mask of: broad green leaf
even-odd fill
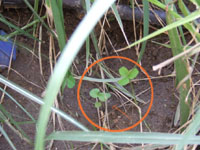
[[[128,70],[127,68],[123,66],[123,68],[122,66],[119,70],[119,72],[122,77],[127,76],[129,71]]]
[[[63,93],[66,86],[66,84],[68,88],[73,88],[75,85],[75,80],[73,76],[70,71],[68,71],[63,81],[61,88],[62,93]]]
[[[105,93],[106,98],[108,99],[112,96],[111,95],[110,93]]]
[[[98,97],[101,102],[103,102],[107,101],[107,98],[108,100],[111,96],[111,94],[109,93],[100,93],[99,92]]]
[[[136,78],[139,73],[138,69],[136,68],[134,68],[130,70],[128,76],[128,78],[132,80],[132,79]]]
[[[124,86],[128,84],[129,83],[129,79],[125,77],[125,78],[122,79],[118,81],[118,84],[122,86]]]
[[[102,103],[101,105],[101,102],[95,102],[95,107],[97,108],[101,107]]]
[[[91,97],[96,98],[97,98],[100,91],[98,88],[95,88],[89,91],[91,92],[89,93]]]

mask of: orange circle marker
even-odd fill
[[[137,126],[138,125],[146,118],[150,111],[153,103],[154,92],[153,89],[153,85],[151,80],[150,77],[146,71],[143,67],[133,60],[122,56],[108,56],[110,57],[105,57],[98,60],[93,63],[86,69],[82,75],[78,85],[77,92],[77,96],[78,104],[82,113],[87,120],[94,126],[102,130],[110,132],[120,132],[127,131]],[[131,126],[129,126],[129,127],[117,130],[114,130],[102,127],[93,122],[87,115],[83,109],[81,104],[80,95],[80,90],[82,83],[84,77],[89,70],[90,69],[95,65],[100,62],[105,60],[109,60],[107,59],[123,59],[131,62],[140,68],[147,77],[148,78],[151,89],[151,98],[149,106],[146,113],[145,114],[140,120]]]

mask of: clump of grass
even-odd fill
[[[35,2],[35,11],[29,4],[27,0],[25,0],[26,3],[33,12],[35,16],[34,21],[22,28],[17,27],[6,20],[4,16],[0,15],[0,20],[16,31],[7,36],[12,37],[16,35],[22,34],[37,41],[40,41],[29,33],[26,29],[34,25],[33,30],[35,30],[35,24],[39,22],[49,30],[51,34],[58,39],[59,47],[62,52],[60,58],[55,66],[54,71],[48,83],[46,90],[46,94],[43,101],[38,97],[31,93],[0,76],[0,81],[30,99],[42,105],[37,125],[37,130],[35,143],[35,150],[43,150],[46,141],[51,140],[71,141],[113,143],[154,144],[155,148],[160,147],[160,145],[168,146],[177,144],[176,150],[181,150],[185,144],[199,144],[200,139],[199,136],[195,136],[199,129],[200,123],[200,106],[196,107],[196,111],[190,124],[184,128],[185,133],[183,135],[179,134],[161,133],[138,133],[134,132],[112,133],[96,131],[90,131],[80,123],[68,115],[52,107],[57,95],[61,88],[63,90],[67,82],[74,85],[74,79],[71,73],[68,72],[70,67],[82,44],[86,41],[87,52],[86,59],[87,59],[86,66],[87,67],[90,54],[90,43],[89,34],[91,34],[93,44],[97,52],[99,58],[101,57],[96,36],[92,30],[103,14],[111,6],[127,43],[127,49],[141,43],[143,43],[138,59],[138,63],[142,60],[142,56],[145,50],[146,42],[150,39],[167,31],[169,36],[171,48],[174,56],[184,53],[185,44],[184,46],[180,40],[186,41],[183,34],[181,34],[181,39],[179,33],[182,33],[181,25],[185,27],[192,35],[196,41],[200,42],[200,34],[196,31],[197,25],[196,19],[200,17],[200,11],[198,9],[191,13],[187,9],[182,0],[178,3],[184,17],[177,13],[169,4],[174,4],[171,0],[166,1],[166,4],[156,0],[148,0],[153,4],[162,9],[167,10],[167,19],[168,25],[148,35],[148,17],[148,1],[144,1],[144,31],[143,38],[131,44],[129,42],[125,35],[122,22],[114,3],[115,0],[96,0],[90,9],[90,1],[86,0],[86,9],[88,12],[75,31],[67,44],[64,25],[64,18],[62,10],[62,1],[46,1],[46,5],[53,15],[57,35],[45,24],[44,20],[47,16],[40,17],[37,12],[38,6],[38,1]],[[191,75],[187,56],[174,60],[176,72],[176,85],[180,95],[180,110],[181,114],[180,119],[181,125],[185,124],[189,119],[191,107],[190,105],[192,98],[190,95]],[[63,131],[51,133],[49,136],[46,136],[47,123],[52,109],[55,112],[70,122],[83,131]],[[126,85],[127,81],[137,76],[137,71],[133,70],[121,69],[120,73],[122,77],[126,78],[121,85]],[[1,121],[5,122],[7,118],[1,114],[9,114],[0,106]],[[0,125],[0,130],[6,138],[14,150],[15,148],[11,141]],[[96,95],[93,97],[105,100],[100,92],[96,90]],[[107,72],[107,76],[111,78],[114,82],[122,82],[122,80],[116,80]],[[199,2],[195,1],[191,1],[198,7],[199,7]],[[17,126],[11,116],[10,119],[13,124]],[[107,71],[102,64],[101,70]],[[7,37],[0,37],[1,39],[6,40]],[[193,51],[193,55],[200,51]],[[194,68],[195,60],[192,67]],[[105,83],[102,78],[101,82]],[[20,132],[21,128],[17,128]]]

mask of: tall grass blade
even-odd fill
[[[4,84],[10,88],[14,90],[22,95],[26,97],[34,102],[39,104],[42,105],[44,104],[44,101],[40,98],[32,93],[31,93],[25,89],[8,80],[4,77],[1,74],[0,77],[0,82]],[[89,131],[88,129],[76,120],[69,115],[53,107],[51,107],[51,110],[56,113],[56,114],[60,116],[67,121],[68,121],[73,124],[77,127],[84,131]]]
[[[20,29],[24,30],[32,26],[33,26],[33,29],[35,25],[39,22],[41,21],[39,19],[35,19],[35,20],[31,22]],[[17,30],[7,35],[6,38],[8,39],[12,38],[12,37],[17,35],[20,34],[20,30]],[[41,17],[41,19],[46,19],[46,16],[42,16],[44,17]],[[22,34],[22,33],[21,32],[21,34]],[[39,40],[39,39],[38,38],[38,40]]]
[[[3,135],[13,150],[17,150],[13,143],[10,139],[6,132],[4,130],[0,124],[0,131]]]
[[[143,9],[144,13],[143,20],[143,37],[147,36],[149,33],[149,2],[147,1],[142,1],[143,3]],[[144,41],[142,44],[142,46],[140,52],[139,57],[137,62],[140,62],[145,51],[146,47],[147,41]]]
[[[51,7],[53,14],[54,23],[55,25],[58,38],[58,41],[61,52],[62,51],[66,43],[66,36],[64,26],[64,21],[62,9],[64,8],[59,8],[63,6],[58,3],[61,3],[54,0],[49,2],[51,2]],[[63,1],[61,0],[60,0],[61,2]]]
[[[55,67],[54,72],[49,81],[47,86],[46,93],[44,100],[45,104],[42,106],[39,117],[37,134],[36,135],[35,150],[43,150],[44,148],[44,141],[46,128],[48,120],[49,119],[51,106],[53,105],[54,100],[56,97],[64,78],[71,64],[85,40],[89,34],[103,14],[112,4],[115,0],[109,0],[111,1],[103,0],[96,0],[90,10],[83,20],[81,22],[77,28],[69,41],[69,42],[65,47],[62,54],[59,59],[58,62]]]
[[[182,150],[185,145],[190,143],[187,143],[190,138],[193,137],[194,137],[194,136],[200,129],[200,118],[199,120],[200,116],[200,107],[198,107],[198,110],[195,115],[192,121],[192,122],[186,130],[187,131],[183,134],[183,138],[182,139],[178,144],[176,148],[176,150]],[[200,142],[198,143],[199,145],[200,143]]]
[[[0,21],[10,27],[16,30],[26,36],[35,40],[39,41],[40,40],[36,38],[27,32],[20,28],[14,25],[5,19],[1,13],[0,15]],[[4,40],[5,39],[8,40],[7,36],[9,35],[5,36]]]
[[[189,15],[185,17],[180,19],[180,20],[174,22],[156,31],[141,39],[129,45],[131,46],[127,47],[128,48],[132,47],[147,40],[152,38],[165,32],[169,30],[177,27],[181,25],[183,25],[200,17],[200,9],[199,9],[195,11]]]
[[[142,132],[144,133],[136,132],[115,132],[117,133],[110,132],[106,132],[92,131],[88,132],[78,131],[60,131],[52,133],[48,136],[47,136],[46,140],[60,140],[65,141],[63,140],[70,141],[74,141],[89,142],[93,142],[112,143],[122,143],[139,144],[143,143],[148,144],[170,145],[173,145],[178,143],[183,139],[183,135],[179,134],[161,133],[157,133],[151,132],[153,133]],[[200,136],[193,136],[188,139],[186,143],[189,144],[199,144]]]
[[[21,104],[17,102],[17,100],[12,97],[9,93],[4,90],[5,89],[0,88],[0,92],[1,91],[7,95],[17,106],[23,110],[26,115],[27,113],[27,117],[28,115],[30,119],[31,117],[31,119],[35,124],[36,122],[36,121],[33,117]]]
[[[26,139],[27,142],[32,143],[29,137],[24,131],[17,123],[8,111],[4,108],[2,104],[0,104],[0,112],[2,112],[1,116],[2,115],[4,115],[4,119],[5,117],[7,121],[8,119],[10,123],[14,126],[15,126],[15,127],[25,140]]]
[[[122,32],[124,37],[127,44],[128,46],[129,44],[129,42],[125,33],[122,21],[118,12],[117,8],[115,4],[113,4],[112,7],[111,7],[114,13],[115,17],[116,18],[120,28]]]
[[[35,0],[34,3],[34,9],[36,13],[38,13],[39,1],[40,0]],[[35,35],[37,24],[34,24],[33,27],[33,37]],[[37,16],[35,14],[34,17],[34,21],[37,20]]]
[[[180,121],[181,125],[182,125],[187,122],[189,116],[190,110],[190,96],[186,102],[186,100],[188,93],[190,89],[190,80],[188,80],[180,86],[178,90],[179,90],[180,98]],[[181,41],[179,37],[178,30],[175,28],[168,31],[169,35],[170,43],[172,50],[173,56],[175,56],[183,52],[183,47]],[[174,62],[176,71],[176,86],[189,74],[188,69],[189,65],[185,59],[179,59]],[[169,24],[173,23],[174,19],[174,17],[167,12],[167,24]],[[167,1],[168,5],[169,4],[173,2],[170,0]],[[171,8],[173,8],[169,6],[169,10]]]
[[[92,40],[93,45],[97,54],[98,58],[101,58],[100,53],[100,51],[98,45],[98,41],[95,34],[94,30],[92,30],[90,34],[90,36]],[[91,4],[90,0],[85,0],[85,4],[82,4],[85,6],[83,6],[85,9],[88,14],[88,10],[89,11],[91,7],[90,8]],[[88,51],[89,45],[86,45],[87,47],[86,51]],[[89,44],[87,40],[86,38],[86,42],[88,43],[85,44]],[[89,37],[88,35],[88,39],[89,41]]]
[[[43,20],[44,19],[40,19],[42,18],[37,14],[37,11],[36,13],[34,9],[28,1],[29,0],[23,0],[28,7],[33,13],[35,17],[37,17],[45,28],[51,33],[53,33],[51,34],[55,36],[54,32],[52,32],[52,31]]]
[[[168,14],[169,13],[177,19],[175,20],[179,20],[183,17],[174,11],[167,8],[169,7],[165,5],[157,0],[150,0],[148,1],[159,7],[163,9],[164,10],[168,10]],[[196,31],[194,27],[192,27],[194,26],[190,24],[192,23],[187,22],[183,24],[182,25],[187,29],[194,35],[199,39],[200,38],[200,34],[197,32]],[[194,19],[193,20],[195,23],[196,21],[195,19],[198,19],[196,18]],[[197,9],[198,12],[200,9]]]

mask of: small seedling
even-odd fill
[[[65,76],[64,80],[61,87],[61,92],[63,93],[66,86],[69,88],[73,88],[74,87],[76,82],[74,77],[73,76],[70,71],[68,71]]]
[[[89,93],[92,98],[98,98],[99,101],[95,102],[95,105],[93,105],[97,108],[101,107],[102,103],[103,102],[107,101],[111,96],[111,94],[110,93],[100,92],[101,91],[97,88],[95,88],[91,90],[90,93]]]
[[[131,82],[129,81],[135,78],[136,78],[139,73],[138,69],[137,68],[133,68],[129,70],[125,67],[124,66],[119,69],[119,73],[122,78],[122,79],[117,82],[122,86],[124,86],[128,84],[129,83]]]

